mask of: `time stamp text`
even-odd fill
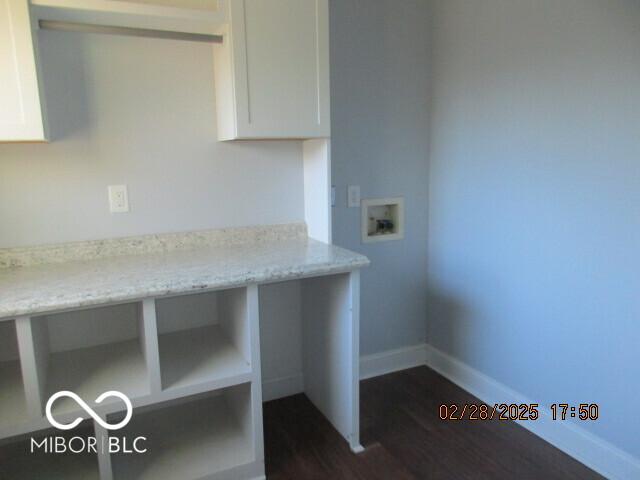
[[[521,421],[534,421],[539,419],[541,410],[540,405],[535,403],[521,404],[515,404],[497,403],[492,405],[480,403],[457,404],[440,404],[439,409],[439,415],[442,420],[455,421],[465,420],[478,421],[488,420]],[[596,421],[599,417],[599,404],[591,403],[570,404],[566,403],[555,403],[550,405],[549,410],[551,419],[555,421],[563,421],[571,419],[576,419],[584,421]]]

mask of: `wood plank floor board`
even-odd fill
[[[420,426],[431,434],[433,438],[438,439],[439,448],[445,448],[447,457],[453,456],[454,460],[464,456],[465,464],[475,466],[478,470],[471,472],[474,478],[483,473],[488,478],[523,478],[527,476],[534,478],[541,478],[549,473],[546,469],[531,461],[528,449],[514,449],[514,442],[523,429],[511,422],[463,421],[441,421],[437,412],[441,403],[478,403],[479,400],[466,393],[460,395],[458,391],[453,395],[454,401],[449,402],[445,400],[435,401],[426,388],[423,392],[418,378],[411,378],[407,385],[416,384],[406,392],[407,402],[400,407]],[[414,390],[420,390],[416,396]],[[529,432],[523,431],[528,436]]]
[[[603,478],[578,462],[514,422],[494,421],[484,421],[440,422],[436,410],[424,412],[425,402],[416,397],[406,405],[418,422],[430,424],[443,424],[447,427],[454,427],[455,436],[464,435],[468,440],[468,445],[483,451],[486,457],[490,456],[504,465],[506,478],[517,478],[578,479]],[[452,403],[481,403],[480,400],[445,379],[433,371],[425,367],[405,371],[410,381],[402,383],[406,385],[417,384],[423,379],[428,378],[431,385],[439,385],[457,398]],[[442,403],[447,403],[445,398],[436,402],[436,408]],[[504,455],[499,452],[509,453]]]
[[[265,445],[267,478],[279,480],[310,480],[333,479],[356,480],[467,480],[575,480],[603,479],[599,475],[513,422],[495,421],[441,421],[437,408],[443,403],[481,403],[477,399],[427,367],[419,367],[366,380],[361,382],[361,438],[366,451],[358,455],[352,454],[347,444],[303,394],[264,403]]]

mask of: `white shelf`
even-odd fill
[[[70,454],[49,454],[36,449],[33,455],[30,451],[30,437],[22,441],[4,446],[0,450],[0,479],[41,480],[99,480],[97,457],[94,453]],[[82,436],[93,435],[91,430],[81,426],[67,433],[51,430],[44,433],[48,435],[64,436],[68,438],[74,436]]]
[[[163,334],[159,336],[160,361],[163,389],[179,389],[201,384],[222,383],[225,379],[224,386],[247,382],[251,373],[251,366],[227,337],[219,325],[211,325],[203,327]]]
[[[217,33],[217,29],[226,21],[226,13],[218,1],[182,0],[171,1],[167,0],[43,0],[31,0],[32,8],[36,19],[138,28],[147,28],[171,31],[205,34]]]
[[[112,456],[114,480],[185,480],[200,479],[253,461],[252,438],[227,402],[224,394],[214,397],[159,409],[146,413],[136,413],[128,426],[117,434],[132,438],[141,435],[148,437],[145,445],[149,450],[144,454],[136,455],[128,454]],[[250,395],[248,390],[242,395]]]
[[[47,389],[48,393],[47,398],[54,393],[63,390],[71,390],[91,405],[98,396],[108,390],[118,390],[132,399],[149,394],[149,381],[144,357],[137,339],[123,342],[113,343],[75,350],[50,354]],[[71,399],[65,397],[56,401],[52,410],[53,414],[71,412],[79,410],[78,405]],[[104,405],[109,405],[109,400],[105,400]],[[115,399],[110,402],[120,402]]]
[[[133,303],[38,316],[0,323],[0,439],[0,479],[95,480],[177,479],[186,480],[214,480],[262,477],[264,473],[258,327],[258,290],[256,285],[196,295],[142,300]],[[130,398],[134,407],[132,420],[125,428],[112,434],[131,440],[139,436],[147,437],[145,454],[94,452],[82,456],[38,451],[31,453],[30,438],[60,436],[98,436],[102,439],[106,433],[72,398],[61,397],[53,405],[53,415],[59,422],[68,423],[77,417],[88,418],[80,427],[69,432],[54,431],[42,413],[49,396],[63,390],[73,391],[100,415],[113,420],[124,415],[125,404],[117,399],[109,399],[97,407],[94,400],[108,390],[120,391]]]
[[[19,361],[8,361],[4,362],[0,362],[0,431],[4,426],[13,425],[25,421],[28,417],[26,403],[24,386]]]
[[[193,10],[205,12],[214,12],[219,10],[218,0],[109,0],[112,1],[117,1],[122,2],[125,4],[131,4],[135,5],[137,4],[146,5],[150,7],[178,8],[181,10]]]

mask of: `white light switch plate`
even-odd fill
[[[108,187],[108,191],[110,211],[112,213],[124,213],[129,212],[128,194],[126,185],[113,185]]]
[[[360,185],[349,185],[347,193],[347,202],[349,208],[356,208],[360,207]]]

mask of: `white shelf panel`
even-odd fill
[[[49,369],[47,389],[48,393],[47,397],[61,390],[69,390],[77,394],[90,405],[99,395],[109,390],[118,390],[132,399],[149,394],[149,382],[146,365],[138,340],[131,340],[123,342],[114,343],[52,354],[49,361]],[[55,402],[52,410],[54,414],[73,412],[78,411],[80,407],[70,398],[61,398]],[[106,399],[104,405],[121,401],[117,399],[110,400]]]
[[[166,7],[179,8],[187,10],[212,11],[214,12],[218,10],[218,0],[178,0],[180,1],[172,0],[110,0],[115,1],[123,2],[127,4],[138,4],[161,7]]]
[[[224,8],[219,8],[218,2],[201,0],[178,0],[174,1],[164,0],[135,0],[131,1],[121,0],[117,1],[109,0],[31,0],[32,9],[37,19],[139,28],[147,28],[171,31],[205,34],[217,33],[217,29],[227,20]]]
[[[145,445],[149,450],[144,454],[114,455],[112,459],[115,480],[189,480],[203,478],[253,461],[252,440],[237,420],[225,401],[224,395],[170,407],[162,408],[147,413],[135,414],[129,425],[117,434],[132,438],[141,434],[148,439]]]
[[[198,385],[214,383],[227,379],[226,386],[236,383],[243,383],[247,381],[247,375],[251,374],[251,366],[224,333],[217,324],[203,327],[163,334],[159,335],[160,362],[163,388],[168,390],[186,388]]]
[[[38,480],[99,480],[99,474],[96,454],[91,453],[73,454],[53,454],[35,450],[33,455],[30,451],[30,437],[25,440],[7,445],[0,446],[0,479]],[[79,427],[69,432],[64,432],[48,430],[45,434],[69,437],[92,435],[92,431],[84,427]]]
[[[27,420],[28,416],[26,403],[24,386],[19,361],[8,361],[4,362],[0,362],[0,432],[5,426],[18,424]]]

